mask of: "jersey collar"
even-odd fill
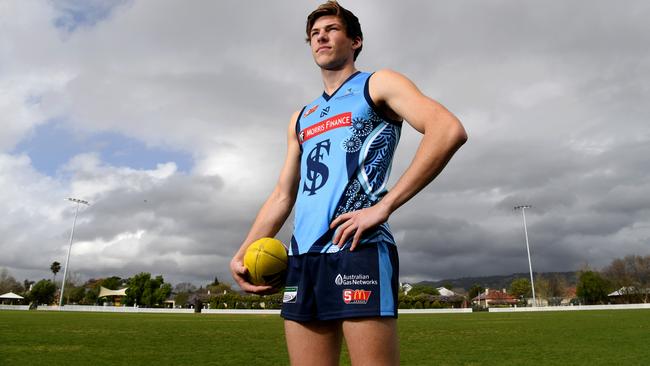
[[[326,101],[329,101],[345,84],[356,76],[361,73],[360,71],[356,71],[356,72],[349,76],[331,95],[328,95],[324,90],[322,96]]]

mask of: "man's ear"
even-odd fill
[[[356,37],[353,41],[352,47],[354,50],[359,49],[362,45],[363,41],[360,37]]]

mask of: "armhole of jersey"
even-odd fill
[[[307,106],[304,106],[301,110],[295,122],[295,128],[296,138],[299,144],[300,149],[301,153],[303,149],[302,147],[302,144],[299,137],[300,131],[300,120],[303,113]]]
[[[376,105],[372,99],[370,95],[369,88],[369,84],[370,78],[374,75],[373,71],[368,77],[365,82],[364,89],[364,96],[368,104],[374,111],[377,115],[386,121],[390,123],[398,126],[402,126],[402,121],[397,121],[387,117]]]

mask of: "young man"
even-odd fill
[[[260,210],[247,237],[230,263],[234,279],[245,291],[261,294],[270,292],[269,286],[255,286],[248,282],[242,260],[247,247],[258,238],[275,236],[296,204],[294,233],[289,248],[289,266],[282,310],[291,365],[337,365],[340,357],[341,341],[345,339],[353,365],[397,365],[399,361],[396,320],[397,315],[398,267],[396,246],[387,221],[390,214],[415,195],[439,174],[455,152],[468,139],[459,121],[441,105],[425,96],[405,77],[393,71],[381,70],[373,74],[357,72],[354,62],[362,48],[363,38],[357,17],[333,1],[329,1],[310,14],[307,21],[307,37],[315,62],[320,68],[325,90],[319,98],[292,115],[287,135],[288,152],[277,185]],[[403,119],[424,135],[411,164],[391,190],[387,193],[386,186],[393,156],[399,138]]]

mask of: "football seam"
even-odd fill
[[[259,257],[261,252],[258,246],[258,249],[256,253],[255,264],[255,278],[256,282],[260,282],[259,280],[261,279],[257,268],[259,261]]]
[[[264,251],[264,254],[269,255],[269,256],[274,258],[285,264],[287,263],[287,260],[285,259],[280,258],[270,253],[271,252]],[[263,246],[260,248],[262,252],[264,250]]]
[[[287,263],[287,260],[285,259],[280,258],[270,253],[266,252],[264,252],[264,254],[269,255],[271,257],[276,259],[281,262],[285,264]]]

